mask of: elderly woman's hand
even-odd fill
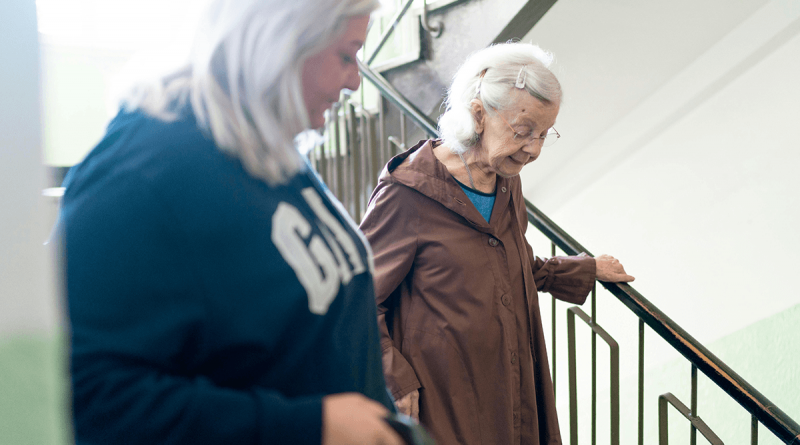
[[[634,281],[635,278],[625,272],[624,268],[619,261],[612,256],[605,254],[595,257],[596,265],[596,276],[598,280],[608,282],[629,282]],[[588,256],[583,253],[578,256]]]
[[[414,420],[419,421],[419,394],[418,390],[414,390],[397,400],[395,404],[399,412],[403,414],[407,415],[413,418]]]

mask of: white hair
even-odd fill
[[[545,103],[560,103],[562,95],[560,84],[553,73],[548,68],[554,58],[551,54],[532,44],[510,42],[490,46],[471,54],[455,74],[445,102],[447,108],[438,121],[439,131],[444,142],[454,153],[463,153],[475,146],[479,139],[471,103],[475,99],[479,99],[488,113],[509,108],[512,104],[511,90],[515,88],[518,78],[524,78],[524,88],[532,96]]]
[[[344,30],[350,18],[371,13],[379,6],[379,0],[214,0],[199,25],[188,62],[181,68],[152,82],[142,83],[130,90],[122,102],[126,109],[139,109],[164,121],[176,120],[188,101],[201,129],[211,136],[220,149],[238,157],[249,174],[273,185],[285,183],[305,167],[304,161],[293,145],[295,137],[310,126],[302,89],[302,67],[307,58],[323,49]]]

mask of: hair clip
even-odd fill
[[[482,70],[479,76],[479,80],[476,89],[476,95],[480,95],[480,91],[483,77],[484,77],[488,69],[487,67],[486,69]]]
[[[525,89],[526,73],[525,69],[527,65],[523,65],[520,70],[517,77],[515,84],[515,88],[521,89]]]

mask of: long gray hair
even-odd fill
[[[458,70],[455,75],[446,99],[446,110],[440,118],[438,125],[444,144],[457,153],[463,153],[475,146],[479,136],[476,132],[476,123],[472,113],[471,102],[475,99],[480,99],[488,113],[506,109],[512,105],[510,92],[520,78],[524,79],[524,87],[529,94],[545,103],[560,103],[562,95],[560,84],[553,73],[548,68],[553,59],[552,55],[535,45],[523,43],[506,43],[489,46],[472,54]]]
[[[304,161],[294,147],[294,137],[309,127],[310,120],[303,99],[301,72],[306,59],[324,48],[343,31],[350,18],[371,13],[379,6],[379,0],[214,0],[199,25],[188,61],[183,67],[154,81],[139,84],[129,91],[122,101],[127,109],[139,109],[162,120],[170,121],[177,118],[177,112],[189,101],[199,126],[211,136],[219,148],[239,158],[248,172],[271,185],[283,184],[304,168]]]

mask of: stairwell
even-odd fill
[[[557,394],[563,435],[572,443],[667,443],[667,430],[674,438],[676,427],[692,433],[687,437],[693,444],[699,431],[710,443],[800,443],[800,428],[794,420],[800,413],[800,407],[789,402],[786,413],[780,410],[744,378],[738,374],[632,287],[606,286],[615,298],[595,297],[582,309],[568,308],[561,303],[543,303],[543,309],[552,311],[551,351],[555,378],[559,380]],[[327,169],[342,178],[363,178],[359,191],[342,192],[345,203],[361,194],[361,205],[350,207],[359,220],[379,166],[400,149],[401,140],[407,145],[426,137],[435,137],[435,120],[441,110],[441,100],[453,73],[468,54],[493,42],[502,42],[529,34],[520,24],[526,17],[531,27],[556,3],[473,1],[455,3],[429,14],[429,19],[444,22],[444,32],[437,39],[420,28],[420,59],[375,74],[365,67],[364,76],[370,80],[386,81],[390,86],[375,114],[367,113],[354,96],[341,108],[361,111],[340,113],[339,137],[328,139],[342,142],[336,149],[327,148],[312,157],[319,163],[323,159],[336,167]],[[529,205],[529,220],[544,233],[544,241],[537,241],[533,249],[541,255],[587,251],[534,206]],[[645,375],[659,375],[644,368],[663,359],[642,351],[646,347],[674,361],[683,361],[686,371],[682,380],[656,383],[665,391],[654,394],[654,383],[646,380]],[[622,334],[614,334],[621,345],[621,378],[619,361],[616,387],[608,367],[614,367],[602,340],[606,333],[603,324],[612,332],[617,324],[628,326]],[[711,400],[724,397],[737,413],[738,427],[732,428],[721,422],[712,404],[706,399],[710,385],[717,394]],[[771,45],[777,47],[793,40],[799,26],[789,18],[786,30]],[[569,347],[564,312],[579,323],[579,339]],[[578,354],[575,366],[582,366],[576,383],[568,383],[568,361],[565,356]],[[607,307],[616,305],[629,311],[625,322],[609,319]],[[754,12],[742,11],[738,14],[769,15],[772,1]],[[423,116],[415,119],[413,109],[396,105],[395,93]],[[620,380],[623,387],[622,414],[611,414],[619,405]],[[358,166],[362,159],[371,161],[371,166]],[[713,313],[697,315],[713,321]],[[387,135],[393,135],[394,143],[386,143]],[[557,6],[576,3],[563,0]],[[589,362],[593,363],[591,372],[586,370]],[[706,425],[704,418],[716,420]],[[324,177],[336,182],[335,175]],[[796,395],[783,400],[797,400]],[[586,392],[568,394],[579,389]],[[570,174],[567,166],[562,174]],[[787,407],[786,401],[777,404]]]

